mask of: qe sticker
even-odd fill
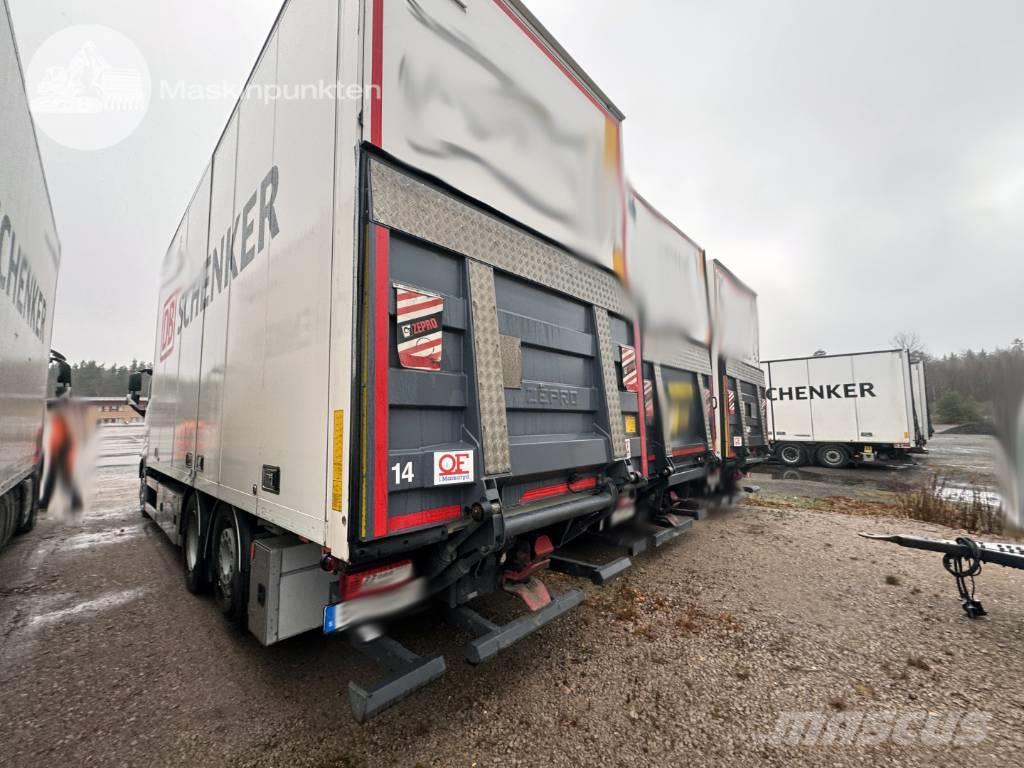
[[[448,451],[434,452],[434,486],[465,484],[474,482],[474,450],[463,450],[461,451]]]

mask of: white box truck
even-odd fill
[[[140,467],[142,508],[182,549],[186,585],[196,593],[210,585],[222,610],[268,645],[310,629],[341,632],[435,599],[473,637],[466,659],[477,663],[580,603],[579,590],[552,596],[536,576],[558,546],[608,518],[644,479],[645,435],[625,433],[625,414],[640,409],[622,365],[637,342],[636,313],[620,278],[625,270],[621,114],[519,1],[291,0],[286,2],[166,253],[160,278],[152,390],[147,414],[148,448]],[[349,686],[356,717],[366,718],[444,672],[444,658],[419,658],[381,634],[360,647],[392,667],[392,676],[376,687]],[[465,604],[502,589],[522,597],[532,612],[500,627]]]
[[[814,462],[824,467],[839,468],[854,464],[906,461],[906,452],[914,446],[916,431],[912,373],[907,350],[891,350],[776,360],[764,362],[768,388],[768,428],[775,457],[786,466],[797,467]]]
[[[712,359],[714,370],[717,445],[716,453],[722,462],[722,479],[728,487],[733,487],[747,469],[765,460],[769,453],[768,435],[765,417],[767,406],[765,379],[759,356],[759,324],[757,294],[719,261],[714,260],[708,274],[708,289],[712,314]]]
[[[41,445],[47,393],[47,376],[60,251],[56,228],[7,2],[0,3],[0,550],[15,532],[25,532],[34,525],[41,472]],[[61,381],[68,381],[68,364],[61,362]]]

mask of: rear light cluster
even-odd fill
[[[412,581],[414,574],[413,564],[411,560],[405,560],[388,564],[364,570],[346,573],[342,575],[340,582],[340,596],[343,601],[385,592],[398,588]]]

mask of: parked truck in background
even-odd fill
[[[53,315],[60,256],[60,246],[24,82],[24,77],[7,2],[0,3],[0,550],[16,532],[25,532],[33,527],[38,504],[42,464],[42,440]],[[60,357],[62,387],[70,382],[68,365]]]
[[[926,363],[922,358],[911,358],[910,362],[912,377],[912,389],[914,402],[916,431],[915,450],[922,451],[934,433],[931,417],[926,376]]]
[[[905,461],[907,452],[917,443],[913,375],[907,350],[894,350],[772,360],[764,363],[768,387],[768,429],[775,457],[786,466],[797,467],[812,463],[831,468],[860,464]]]
[[[716,453],[723,463],[722,481],[731,488],[748,468],[765,460],[770,453],[765,415],[767,408],[765,377],[761,369],[759,354],[760,345],[757,294],[716,259],[708,273],[708,289],[712,314],[712,359],[714,370],[715,393],[714,404],[717,409],[717,437]]]
[[[622,279],[626,268],[620,112],[519,1],[508,0],[481,3],[291,0],[283,5],[248,85],[284,89],[321,81],[363,84],[363,99],[240,99],[162,262],[147,452],[140,466],[142,508],[182,549],[186,585],[196,593],[210,586],[222,611],[268,645],[311,629],[346,631],[433,599],[476,638],[467,645],[467,660],[479,662],[579,603],[578,590],[552,596],[537,577],[555,547],[602,523],[643,485],[649,443],[630,369],[643,370],[636,315]],[[416,657],[384,636],[361,647],[399,667],[378,687],[349,686],[355,716],[365,718],[444,672],[444,659]],[[531,613],[498,626],[466,606],[471,600],[503,589],[523,598]]]
[[[711,321],[706,279],[706,257],[703,249],[631,187],[627,203],[629,284],[641,310],[643,334],[643,371],[635,386],[642,389],[648,448],[648,486],[642,496],[653,514],[671,514],[679,503],[707,494],[709,473],[718,468],[714,453],[715,435],[711,349]],[[627,416],[627,432],[637,432],[638,426]]]

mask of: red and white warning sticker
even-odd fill
[[[626,391],[635,393],[639,393],[639,380],[636,359],[636,352],[633,347],[625,345],[620,345],[623,386]]]
[[[655,408],[653,392],[654,388],[653,382],[649,379],[644,379],[644,396],[646,421],[649,423],[653,421],[655,413]]]
[[[474,482],[474,450],[455,450],[453,451],[440,451],[434,452],[434,486],[446,485],[465,484]]]
[[[441,296],[395,284],[397,315],[397,349],[400,362],[403,367],[416,370],[439,371],[441,367],[443,342],[442,319],[445,300]]]

